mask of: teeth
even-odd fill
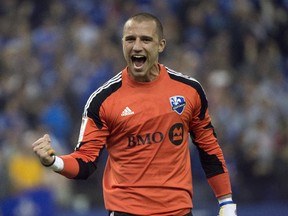
[[[132,56],[135,58],[142,58],[146,56],[134,55],[136,56]]]

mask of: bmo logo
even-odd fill
[[[182,144],[183,140],[183,138],[184,128],[182,123],[177,123],[175,124],[170,128],[169,133],[169,138],[172,144],[177,145],[178,145]]]

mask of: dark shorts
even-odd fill
[[[127,213],[121,212],[114,212],[114,215],[112,216],[133,216],[135,215]],[[193,216],[191,212],[185,215],[182,216]],[[109,215],[113,212],[109,211],[108,216],[111,216]]]

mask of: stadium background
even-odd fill
[[[1,215],[33,216],[40,215],[106,215],[103,206],[101,179],[107,154],[104,152],[99,162],[98,171],[87,181],[68,180],[40,166],[31,149],[31,143],[46,132],[50,133],[57,152],[61,154],[69,153],[74,147],[77,141],[83,108],[89,94],[114,74],[120,71],[125,65],[122,55],[121,41],[122,25],[129,16],[142,10],[156,14],[163,23],[168,44],[165,52],[161,57],[161,62],[174,69],[192,76],[199,80],[207,92],[211,115],[230,170],[234,194],[234,200],[238,203],[239,215],[287,215],[288,209],[288,76],[288,0],[161,0],[157,1],[149,0],[49,0],[1,0],[0,13],[0,199]],[[195,189],[194,193],[195,215],[200,216],[216,215],[218,206],[206,181],[197,158],[197,153],[191,143],[191,149]]]

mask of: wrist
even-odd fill
[[[228,204],[234,204],[233,199],[232,201],[232,197],[226,197],[224,198],[218,198],[219,205],[220,207]]]
[[[53,161],[51,163],[47,164],[46,164],[41,161],[42,165],[51,169],[56,172],[58,172],[62,170],[63,170],[64,166],[64,162],[63,161],[60,157],[54,155],[50,156],[53,157]]]
[[[42,161],[41,162],[43,166],[48,167],[52,166],[55,162],[56,158],[55,155],[50,156],[53,158],[52,162],[51,162],[48,164],[47,164]]]
[[[52,163],[50,167],[49,165],[49,168],[56,172],[59,172],[63,170],[64,168],[64,163],[63,159],[57,156],[53,156],[55,157],[54,163],[53,161],[53,165]]]

